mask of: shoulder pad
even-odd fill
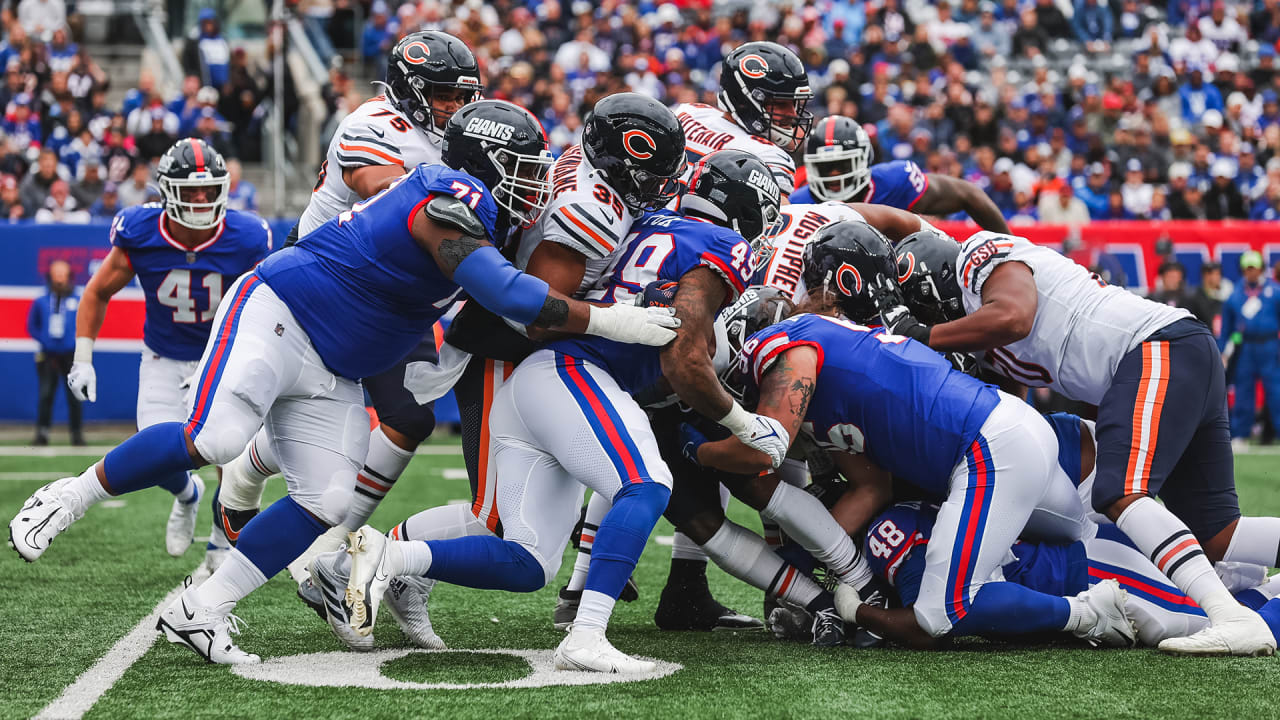
[[[487,234],[484,224],[470,208],[463,202],[453,197],[437,194],[432,196],[425,206],[424,211],[431,219],[443,225],[457,229],[469,236],[479,238],[486,238]]]

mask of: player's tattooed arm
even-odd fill
[[[929,337],[929,345],[936,350],[972,352],[1006,346],[1031,334],[1038,304],[1038,297],[1034,276],[1030,268],[1022,262],[1013,261],[1000,263],[981,286],[982,304],[976,311],[956,320],[932,326]]]
[[[721,385],[711,361],[714,351],[714,319],[726,296],[726,281],[708,267],[699,266],[689,271],[680,279],[674,302],[675,316],[682,321],[675,339],[661,351],[660,357],[663,374],[679,398],[696,411],[708,418],[719,418],[728,413],[733,404],[733,399]]]
[[[782,424],[793,440],[798,436],[816,386],[817,370],[817,353],[812,347],[798,346],[784,351],[772,364],[760,381],[760,399],[756,410],[756,414],[769,416]],[[765,453],[749,448],[735,437],[703,444],[697,451],[700,464],[739,474],[751,474],[772,469],[771,459]]]
[[[447,275],[451,276],[461,262],[473,252],[482,247],[490,245],[487,241],[457,232],[455,237],[441,239],[438,245],[436,255],[441,264],[441,270]]]
[[[86,337],[96,339],[104,322],[107,306],[110,299],[133,279],[135,274],[126,252],[119,247],[113,247],[88,283],[83,294],[77,311],[76,328],[76,337]]]

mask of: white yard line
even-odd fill
[[[0,458],[7,457],[102,457],[116,446],[61,446],[55,447],[49,446],[43,447],[21,446],[0,446]],[[415,455],[438,456],[456,456],[462,454],[461,444],[455,445],[428,445],[420,446],[416,451]]]
[[[160,613],[183,591],[184,586],[180,584],[166,595],[157,605],[150,614],[141,620],[102,657],[63,691],[61,695],[34,717],[40,719],[81,718],[115,684],[131,666],[145,654],[159,636],[155,628]]]

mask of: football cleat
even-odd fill
[[[780,603],[773,606],[768,616],[768,629],[775,638],[780,640],[800,642],[812,642],[814,638],[813,633],[814,620],[810,614],[802,608],[785,603]]]
[[[581,590],[572,591],[563,585],[558,592],[558,598],[553,614],[553,624],[556,630],[567,631],[575,620],[582,594]]]
[[[416,646],[426,649],[446,649],[446,644],[433,629],[428,611],[429,597],[436,581],[428,578],[409,576],[399,576],[390,581],[386,598],[388,609],[402,631]]]
[[[302,554],[287,566],[287,570],[300,588],[309,577],[309,565],[314,557],[340,549],[345,542],[350,529],[340,524],[330,528],[316,539]]]
[[[181,595],[162,612],[157,622],[156,629],[164,633],[170,642],[185,646],[210,663],[223,664],[251,664],[260,662],[259,656],[245,652],[235,645],[231,637],[240,634],[242,621],[230,612],[235,603],[228,602],[216,608],[201,605],[195,598],[190,586]]]
[[[843,644],[845,639],[845,622],[834,608],[828,608],[814,612],[812,627],[812,644],[816,647],[834,647]]]
[[[1097,618],[1093,626],[1080,629],[1074,633],[1094,646],[1117,647],[1132,647],[1136,641],[1136,630],[1125,609],[1127,594],[1114,579],[1108,579],[1095,584],[1086,591],[1077,595],[1077,599],[1085,603]]]
[[[651,672],[657,668],[655,663],[632,657],[623,653],[612,646],[605,636],[604,630],[596,628],[580,628],[571,627],[566,636],[558,646],[553,656],[555,667],[559,670],[582,671],[610,673],[640,673]]]
[[[215,491],[212,502],[214,523],[219,526],[229,545],[234,547],[243,528],[261,511],[258,507],[246,510],[236,510],[225,507],[219,500],[219,491]]]
[[[297,586],[297,595],[301,601],[318,614],[322,620],[327,620],[322,593],[316,585],[312,578],[308,577],[304,582]]]
[[[765,627],[762,621],[731,609],[721,604],[707,591],[690,593],[687,588],[668,584],[662,592],[654,617],[655,624],[662,630],[681,631],[761,630]]]
[[[174,557],[181,557],[191,545],[194,537],[196,521],[199,509],[199,501],[204,496],[205,488],[202,478],[194,472],[188,474],[196,489],[196,496],[189,502],[183,502],[175,497],[166,526],[165,546],[168,554]]]
[[[73,493],[63,492],[63,488],[75,478],[63,478],[40,488],[27,499],[18,513],[9,524],[9,543],[25,561],[33,562],[39,558],[57,535],[64,531],[84,514],[83,505]]]
[[[1276,642],[1268,626],[1257,613],[1241,606],[1231,617],[1187,637],[1167,638],[1159,643],[1158,649],[1166,654],[1196,656],[1233,656],[1260,657],[1273,655],[1276,650]]]
[[[387,565],[387,538],[371,526],[366,525],[348,535],[348,552],[351,557],[350,574],[344,599],[344,609],[349,618],[350,626],[356,633],[367,636],[372,633],[381,599],[395,573]]]
[[[374,638],[371,633],[359,634],[353,629],[347,609],[343,602],[348,580],[348,575],[343,566],[348,564],[346,554],[339,550],[315,556],[311,562],[310,584],[319,594],[325,618],[334,634],[351,650],[360,651],[371,651],[374,647]],[[299,586],[299,595],[302,596],[302,590]]]

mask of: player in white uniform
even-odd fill
[[[783,204],[794,189],[795,164],[790,154],[800,147],[813,123],[813,115],[806,110],[807,102],[813,95],[805,69],[797,56],[789,49],[773,42],[750,42],[740,46],[728,54],[722,62],[718,107],[701,104],[681,104],[672,108],[685,131],[687,156],[690,168],[705,155],[723,149],[743,150],[759,158],[773,174],[782,192]]]
[[[310,202],[286,245],[294,243],[364,198],[371,197],[414,166],[440,163],[443,127],[460,107],[479,98],[481,87],[477,62],[463,41],[440,31],[409,33],[391,51],[383,94],[366,101],[341,122],[332,139]],[[434,338],[430,336],[403,361],[382,375],[363,379],[381,423],[370,435],[369,452],[362,469],[348,520],[334,528],[289,566],[298,583],[305,581],[307,563],[315,553],[335,548],[349,530],[362,525],[411,460],[414,450],[435,428],[432,405],[418,402],[404,386],[406,377],[436,360]],[[238,536],[239,530],[257,513],[266,478],[280,471],[278,459],[264,431],[257,435],[241,456],[227,466],[219,492],[214,499],[214,525],[207,564],[212,571]]]
[[[110,231],[112,250],[89,282],[79,309],[75,359],[67,381],[72,392],[81,400],[93,401],[96,397],[96,376],[92,363],[92,347],[102,325],[110,298],[137,277],[145,295],[144,349],[139,369],[136,426],[140,431],[157,424],[184,420],[189,410],[191,380],[211,332],[213,319],[224,290],[263,259],[271,249],[271,233],[265,222],[254,214],[226,210],[229,176],[223,159],[212,147],[199,140],[181,140],[166,152],[159,163],[159,186],[166,201],[127,208],[115,216]],[[195,472],[177,472],[159,484],[175,496],[166,530],[165,548],[171,556],[182,556],[192,542],[199,500],[203,495],[203,481]]]
[[[1260,616],[1238,605],[1214,571],[1212,562],[1222,560],[1272,566],[1280,546],[1280,518],[1241,518],[1234,485],[1224,378],[1218,348],[1208,329],[1184,310],[1151,302],[1109,285],[1063,255],[1019,237],[982,231],[964,241],[951,263],[934,258],[927,272],[915,272],[927,250],[899,247],[900,277],[909,301],[885,293],[879,301],[887,329],[920,340],[941,351],[985,352],[990,367],[1012,382],[1054,389],[1072,399],[1098,406],[1098,467],[1091,505],[1112,520],[1173,583],[1206,611],[1212,626],[1189,637],[1165,640],[1160,649],[1177,654],[1271,655],[1276,643]],[[914,313],[934,312],[945,303],[953,312],[921,322]],[[913,279],[927,282],[928,290],[910,290]]]
[[[599,100],[585,121],[582,145],[569,147],[551,168],[552,199],[535,224],[522,232],[514,264],[568,295],[578,295],[594,285],[624,246],[632,224],[646,211],[664,206],[676,193],[684,166],[682,130],[671,111],[650,98],[633,93],[618,93]],[[489,426],[490,406],[517,364],[536,348],[528,338],[476,303],[467,303],[450,325],[438,367],[415,378],[411,385],[421,401],[437,398],[453,387],[461,413],[464,456],[472,486],[472,502],[467,505],[449,505],[423,510],[391,529],[394,540],[444,540],[461,536],[502,533],[496,498],[498,482]],[[414,605],[411,614],[392,586],[390,609],[406,634],[421,647],[443,647],[422,605]],[[323,596],[314,604],[340,610],[340,593],[346,582],[345,556],[330,553],[313,561]],[[372,647],[373,637],[353,634],[344,619],[331,612],[326,615],[335,631],[350,647],[361,649]],[[422,583],[424,602],[434,581],[407,577],[403,581]],[[582,589],[581,583],[568,594],[575,602]],[[589,553],[580,561],[585,574]]]

